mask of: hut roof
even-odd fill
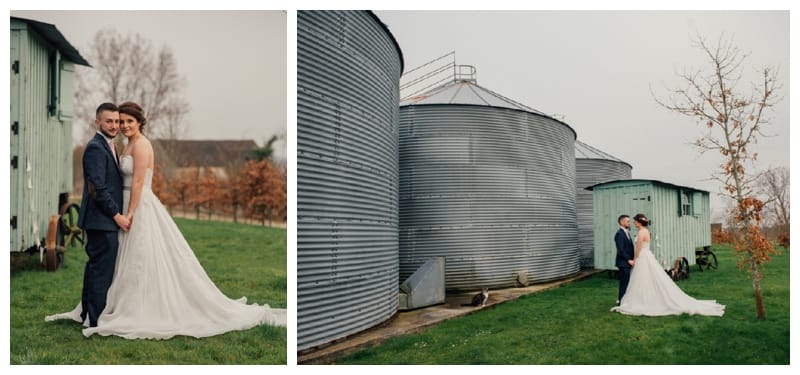
[[[65,59],[79,65],[91,66],[80,54],[77,49],[70,44],[62,33],[53,25],[30,19],[15,17],[11,17],[11,20],[18,20],[27,24],[38,34],[54,46],[61,54]]]
[[[585,188],[588,190],[593,190],[598,187],[606,185],[618,184],[623,183],[632,183],[641,182],[655,184],[675,188],[695,191],[709,193],[709,192],[705,190],[692,187],[679,185],[652,179],[620,179],[596,184]]]

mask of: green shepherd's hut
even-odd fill
[[[24,18],[10,17],[10,24],[10,165],[10,217],[11,221],[10,242],[11,252],[38,252],[44,245],[51,216],[58,215],[65,209],[69,193],[72,189],[72,125],[74,108],[73,101],[73,76],[76,65],[90,66],[54,25]]]
[[[631,218],[638,213],[644,213],[651,221],[651,250],[665,269],[671,269],[676,259],[684,256],[690,265],[695,264],[695,248],[711,245],[710,216],[710,196],[708,191],[677,185],[656,180],[636,179],[625,179],[606,182],[588,187],[593,193],[594,245],[594,268],[604,270],[616,270],[615,262],[616,250],[613,238],[618,228],[617,218],[622,214],[628,214]],[[637,228],[631,223],[631,234],[635,237]]]

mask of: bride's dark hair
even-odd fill
[[[141,125],[140,130],[141,133],[144,134],[144,129],[147,122],[146,117],[144,111],[141,106],[133,102],[125,102],[119,105],[118,109],[120,114],[126,114],[135,118]]]
[[[636,215],[635,214],[634,220],[640,223],[642,226],[647,227],[650,223],[650,221],[644,214],[640,213]]]

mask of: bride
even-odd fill
[[[667,315],[694,314],[716,316],[723,316],[725,307],[714,300],[697,300],[684,293],[663,270],[656,258],[650,250],[650,234],[647,228],[649,220],[645,215],[640,213],[634,217],[634,225],[639,229],[635,248],[634,265],[628,288],[621,301],[619,306],[612,308],[611,311],[617,311],[623,314],[634,315],[661,316]]]
[[[119,251],[113,281],[107,295],[107,304],[98,321],[97,327],[86,327],[82,333],[88,337],[95,333],[104,336],[115,335],[130,339],[143,338],[168,339],[176,335],[185,335],[199,338],[221,334],[229,331],[246,329],[262,324],[286,326],[286,309],[272,309],[268,305],[246,304],[245,296],[238,300],[230,299],[219,290],[205,272],[169,214],[151,189],[154,163],[154,155],[150,141],[141,133],[146,121],[143,110],[137,103],[125,102],[119,106],[121,131],[128,139],[128,144],[119,161],[124,180],[124,211],[132,223],[130,232],[120,232]],[[45,320],[70,319],[81,322],[81,303],[73,311],[46,317]]]

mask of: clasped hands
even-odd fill
[[[129,231],[133,221],[133,217],[132,213],[128,213],[127,215],[122,215],[118,213],[114,216],[114,220],[119,227],[124,231],[127,232]]]

